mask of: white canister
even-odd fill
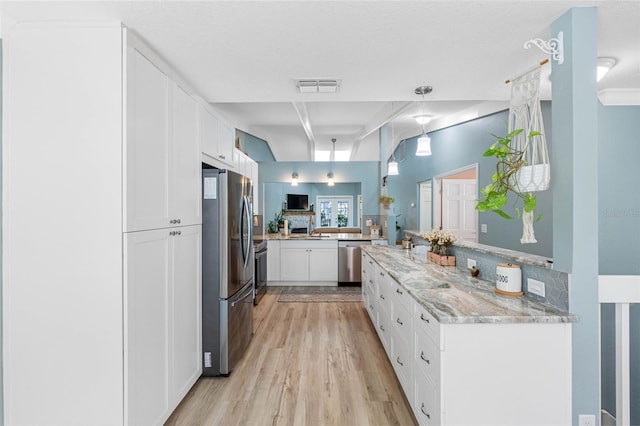
[[[522,295],[522,275],[520,266],[516,264],[506,263],[498,263],[496,271],[496,292],[508,295]]]

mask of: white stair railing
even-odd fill
[[[600,275],[599,280],[599,303],[615,303],[616,381],[616,425],[631,425],[630,418],[630,324],[629,320],[630,304],[635,303],[640,303],[640,276],[620,275]]]

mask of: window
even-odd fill
[[[317,196],[316,205],[319,206],[316,219],[316,228],[329,227],[349,227],[353,226],[353,196]]]

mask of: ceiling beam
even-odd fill
[[[307,143],[308,161],[314,161],[315,147],[315,139],[308,112],[306,106],[305,102],[292,102],[292,105],[295,110],[308,139]]]
[[[354,139],[353,145],[350,157],[351,160],[354,161],[361,142],[362,140],[385,125],[398,117],[414,105],[414,101],[408,101],[404,102],[389,102],[362,127]]]

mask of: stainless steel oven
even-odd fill
[[[254,280],[255,284],[254,301],[254,305],[257,305],[266,292],[267,288],[267,241],[261,241],[254,244],[255,262],[255,273]]]

